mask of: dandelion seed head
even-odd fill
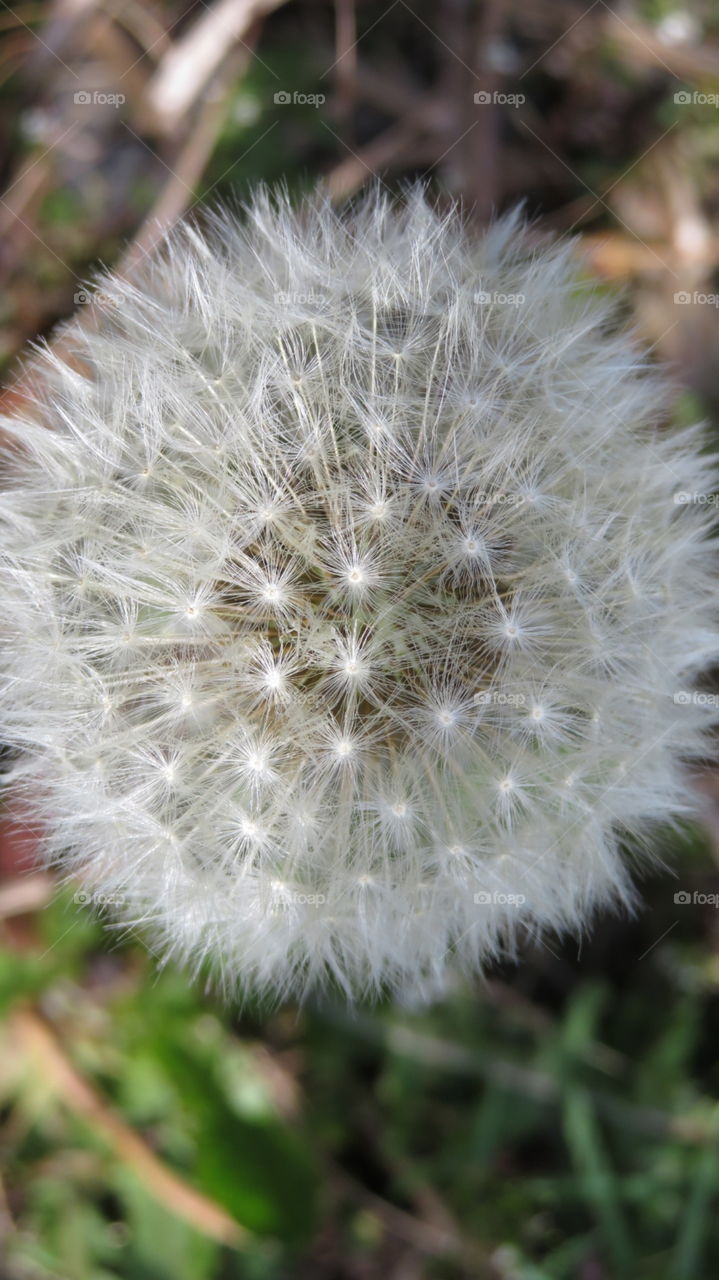
[[[207,959],[230,994],[265,993],[279,999],[333,984],[350,999],[396,990],[429,994],[542,930],[582,930],[598,905],[627,902],[633,894],[623,841],[647,848],[655,824],[690,810],[685,765],[701,755],[718,716],[711,703],[676,698],[718,654],[710,504],[674,502],[675,493],[711,494],[717,486],[699,429],[665,430],[668,384],[618,326],[611,302],[580,283],[569,244],[538,244],[516,213],[475,234],[455,208],[440,214],[417,189],[395,204],[375,189],[341,215],[325,201],[259,194],[242,214],[214,214],[203,232],[182,227],[121,286],[122,301],[90,327],[67,326],[72,363],[49,350],[33,359],[34,400],[3,423],[1,698],[7,739],[18,751],[7,778],[44,828],[47,860],[123,895],[125,920],[146,929],[154,949],[196,968]],[[477,909],[476,893],[496,889],[493,911]],[[290,294],[315,301],[287,308]]]

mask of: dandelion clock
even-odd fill
[[[261,193],[242,214],[217,213],[202,231],[184,226],[128,280],[108,278],[89,324],[65,327],[59,353],[39,352],[28,370],[33,399],[3,424],[1,669],[4,734],[17,750],[6,780],[43,828],[43,854],[167,958],[212,969],[229,995],[301,996],[324,985],[356,998],[388,991],[439,992],[452,972],[473,972],[535,933],[583,929],[598,906],[631,900],[631,864],[658,824],[689,810],[685,765],[702,754],[717,711],[685,691],[718,651],[710,542],[712,474],[697,430],[667,431],[668,384],[618,326],[611,305],[580,281],[567,245],[537,245],[515,214],[476,234],[455,210],[439,214],[417,190],[396,204],[374,191],[349,212]]]

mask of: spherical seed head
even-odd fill
[[[129,282],[112,281],[113,306],[91,327],[70,326],[62,336],[63,357],[40,355],[32,371],[37,397],[21,418],[5,422],[10,480],[1,500],[5,722],[22,754],[11,775],[45,825],[47,857],[112,897],[122,918],[145,927],[156,946],[196,968],[208,959],[230,991],[296,995],[330,982],[352,997],[408,987],[435,992],[454,966],[475,970],[530,929],[580,927],[598,904],[631,896],[621,841],[688,807],[682,763],[699,753],[716,713],[706,701],[677,695],[718,650],[712,599],[711,506],[672,495],[712,493],[698,433],[663,430],[668,389],[628,337],[616,332],[610,306],[579,282],[568,246],[537,245],[516,215],[475,237],[455,209],[440,216],[417,190],[397,208],[375,191],[341,217],[325,203],[258,196],[242,216],[218,215],[203,233],[184,227]]]

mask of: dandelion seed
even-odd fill
[[[433,995],[457,968],[469,972],[543,928],[582,930],[597,905],[630,901],[633,891],[622,844],[690,807],[685,767],[706,751],[717,708],[677,698],[719,654],[711,504],[674,502],[676,493],[712,494],[717,482],[699,430],[665,431],[668,384],[619,330],[608,299],[579,288],[571,245],[538,243],[515,213],[476,235],[455,208],[440,214],[417,189],[396,206],[376,189],[340,216],[324,201],[258,195],[244,214],[213,214],[206,232],[180,227],[96,326],[72,328],[73,369],[49,351],[34,358],[34,398],[3,423],[5,491],[0,498],[1,698],[6,738],[18,751],[8,777],[44,831],[46,860],[124,894],[118,916],[148,923],[154,949],[197,970],[206,959],[231,994],[298,995],[331,983],[353,998],[400,989]],[[509,293],[522,305],[494,307],[479,321],[475,295]],[[474,897],[488,890],[518,899],[512,909],[478,910]],[[289,289],[311,301],[289,310],[281,300]]]

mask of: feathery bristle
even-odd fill
[[[182,227],[132,281],[109,280],[113,303],[92,331],[71,324],[62,335],[69,364],[46,352],[35,360],[36,401],[22,419],[5,422],[10,483],[1,498],[4,710],[7,738],[23,751],[11,777],[43,824],[47,858],[113,899],[122,920],[144,927],[164,953],[197,967],[209,959],[228,991],[294,995],[333,982],[351,997],[409,988],[433,994],[456,966],[472,972],[530,930],[581,928],[599,903],[629,901],[633,890],[620,841],[689,808],[682,763],[701,753],[717,710],[682,692],[717,651],[709,504],[673,496],[710,493],[715,480],[697,429],[672,434],[663,429],[669,387],[627,336],[616,332],[611,306],[580,281],[567,244],[536,246],[516,213],[474,237],[456,208],[441,216],[417,190],[398,208],[375,190],[342,216],[325,202],[258,195],[242,217],[218,213],[205,233]]]

